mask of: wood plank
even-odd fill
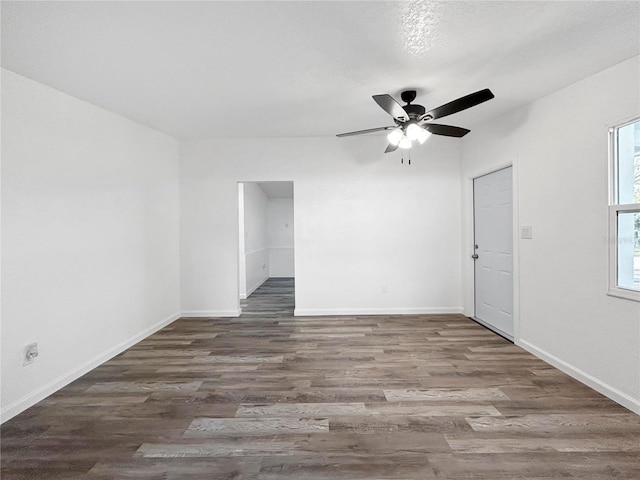
[[[445,438],[453,450],[458,453],[481,453],[542,452],[546,451],[567,452],[636,452],[640,455],[640,436],[622,436],[600,435],[596,437],[578,438],[559,438],[550,436],[534,437],[529,435],[517,437],[473,436],[450,434],[445,434]]]
[[[295,417],[302,416],[318,416],[341,415],[346,415],[366,412],[365,403],[283,403],[282,404],[260,405],[249,405],[241,404],[237,410],[236,417],[256,417],[273,416],[278,417],[283,416],[291,416]]]
[[[285,358],[281,355],[272,356],[252,355],[246,355],[242,356],[238,355],[213,355],[203,356],[199,355],[192,360],[196,363],[218,364],[253,363],[259,364],[260,363],[282,363]]]
[[[329,431],[329,419],[292,418],[286,417],[284,418],[234,418],[230,419],[200,418],[194,419],[183,436],[187,438],[204,438],[222,436],[254,436],[309,433],[320,433]]]
[[[166,382],[118,382],[98,383],[90,387],[86,390],[86,394],[123,392],[176,391],[184,391],[195,392],[202,385],[203,381],[185,382]]]
[[[220,439],[214,441],[188,444],[174,443],[144,443],[138,449],[135,455],[147,458],[154,458],[187,457],[191,458],[204,457],[271,456],[280,455],[288,455],[296,448],[293,441],[255,440],[250,440],[239,441]]]
[[[587,433],[596,434],[611,432],[623,432],[640,434],[640,417],[633,419],[627,414],[532,414],[523,416],[503,417],[467,417],[466,420],[475,431],[492,432],[511,432],[515,431],[536,432],[551,432],[562,433],[579,432],[583,435]]]
[[[441,388],[437,389],[398,389],[384,390],[384,394],[387,400],[392,401],[419,401],[430,400],[439,401],[443,400],[454,401],[494,401],[498,399],[506,399],[510,398],[499,388],[466,388],[454,389],[448,388],[446,389]]]

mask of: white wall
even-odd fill
[[[265,281],[269,278],[269,252],[267,220],[267,212],[268,198],[260,186],[255,183],[244,183],[244,236],[246,279],[246,296],[250,295]]]
[[[517,216],[518,224],[533,226],[533,239],[516,241],[518,272],[516,288],[519,307],[515,342],[640,414],[640,303],[607,296],[608,266],[608,169],[607,126],[640,114],[640,58],[637,57],[577,83],[473,130],[463,143],[463,176],[464,236],[463,259],[465,312],[472,315],[473,276],[470,255],[472,245],[470,187],[472,177],[510,163],[514,164]]]
[[[412,165],[400,164],[400,153],[384,155],[384,136],[363,136],[355,138],[300,138],[235,140],[213,139],[181,142],[181,230],[183,311],[200,312],[204,315],[238,315],[237,207],[237,181],[295,181],[295,261],[297,314],[368,313],[457,312],[461,310],[460,261],[460,142],[456,139],[432,137],[426,145],[414,151]]]
[[[294,198],[269,198],[267,206],[267,233],[269,249],[269,276],[274,278],[283,277],[295,277],[294,258]]]
[[[167,136],[3,69],[2,71],[2,418],[9,418],[177,317],[179,312],[178,141]],[[22,366],[23,347],[32,342],[38,342],[40,354],[32,365]]]

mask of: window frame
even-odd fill
[[[609,189],[609,239],[608,243],[609,255],[609,276],[608,295],[635,301],[640,303],[640,290],[626,288],[618,285],[618,217],[619,213],[631,213],[640,212],[640,203],[619,203],[618,186],[618,159],[617,155],[618,149],[618,138],[617,132],[619,129],[634,123],[640,122],[640,114],[627,120],[608,127],[609,176],[610,174]]]

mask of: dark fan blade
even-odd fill
[[[387,148],[386,148],[384,153],[389,153],[394,151],[399,147],[396,145],[388,144]]]
[[[396,120],[400,122],[404,122],[410,120],[407,114],[401,105],[388,94],[383,94],[381,95],[374,95],[373,98],[380,107],[388,113]]]
[[[433,134],[454,137],[462,137],[471,131],[464,128],[453,126],[437,124],[427,123],[422,125],[426,130]]]
[[[484,89],[457,99],[453,101],[427,112],[424,116],[424,118],[435,119],[450,115],[477,105],[495,97],[489,89]]]
[[[386,127],[380,127],[362,130],[338,134],[335,136],[340,137],[341,137],[357,135],[371,133],[380,131],[389,130],[397,128],[396,126],[388,126]]]

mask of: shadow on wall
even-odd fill
[[[337,138],[334,140],[339,144],[339,149],[343,152],[345,158],[357,165],[363,165],[374,164],[385,160],[390,155],[384,153],[387,144],[386,139],[386,132],[366,135],[349,137]]]

